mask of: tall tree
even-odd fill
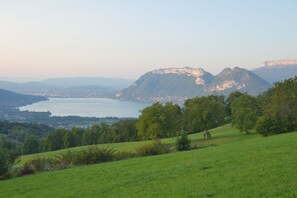
[[[0,135],[0,176],[10,171],[19,155],[19,154],[16,148],[15,144],[5,139],[4,136]]]
[[[226,114],[225,110],[224,99],[222,96],[218,96],[210,95],[212,96],[202,97],[198,97],[190,99],[189,99],[185,102],[184,109],[184,118],[185,128],[189,133],[193,133],[198,132],[219,126],[223,124],[225,119]]]
[[[83,137],[83,143],[84,145],[88,145],[97,144],[98,142],[100,127],[98,125],[94,125],[91,129],[88,129],[88,130],[84,132]]]
[[[138,132],[136,128],[136,124],[137,120],[135,119],[124,120],[117,122],[113,123],[112,126],[114,128],[115,136],[115,141],[118,142],[130,141],[134,141],[138,140],[137,133]]]
[[[69,148],[77,146],[76,138],[74,132],[70,131],[66,132],[63,139],[64,143],[64,148]]]
[[[167,102],[164,106],[164,123],[165,126],[163,127],[167,130],[164,130],[164,137],[171,137],[175,136],[178,131],[181,130],[182,126],[182,112],[181,107],[170,102]]]
[[[174,136],[181,126],[181,115],[182,115],[180,107],[177,105],[173,105],[172,103],[168,103],[164,105],[160,103],[156,103],[142,110],[139,120],[136,125],[136,126],[138,130],[138,134],[141,138],[146,139],[156,139],[166,137],[170,137]]]
[[[263,135],[266,136],[266,135],[282,133],[297,130],[297,77],[293,77],[295,78],[288,79],[282,82],[275,83],[274,87],[267,91],[268,92],[261,97],[261,105],[262,115],[257,124],[257,131]]]
[[[244,94],[239,91],[235,91],[231,93],[230,93],[226,100],[226,112],[229,117],[231,117],[231,106],[239,97],[243,95]]]
[[[98,143],[110,143],[114,142],[115,138],[115,134],[113,128],[109,125],[105,123],[101,123],[103,124],[100,124],[99,128],[99,132]]]
[[[58,129],[52,133],[50,133],[47,137],[45,142],[45,146],[46,150],[56,150],[63,149],[64,147],[64,136],[68,131],[65,129]]]
[[[232,117],[232,124],[236,127],[242,132],[249,133],[255,126],[257,119],[257,114],[258,110],[256,98],[253,97],[247,94],[245,94],[241,96],[231,105]]]
[[[27,136],[25,139],[22,150],[22,153],[25,154],[37,153],[40,152],[40,143],[38,139],[36,137],[32,136]]]

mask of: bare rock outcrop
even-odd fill
[[[268,67],[276,66],[289,65],[297,65],[297,59],[284,59],[282,60],[277,60],[269,61],[265,61],[263,64],[263,66]]]

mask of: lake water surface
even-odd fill
[[[70,116],[93,117],[121,117],[119,118],[128,117],[137,117],[141,114],[139,111],[151,104],[145,103],[123,101],[105,98],[49,98],[49,100],[36,103],[18,108],[22,111],[29,110],[27,111],[43,112],[47,112],[47,111],[51,112],[53,116]]]

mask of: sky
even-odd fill
[[[214,74],[218,74],[225,67],[241,67],[249,69],[261,66],[265,60],[289,59],[297,58],[297,0],[149,0],[17,0],[0,0],[0,77],[40,78],[86,76],[98,76],[136,79],[145,73],[155,69],[173,67],[188,67],[202,68]]]

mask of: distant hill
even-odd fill
[[[251,70],[254,73],[264,79],[270,83],[273,83],[285,80],[286,79],[291,78],[295,76],[297,76],[297,60],[280,60],[276,61],[266,61],[263,63],[263,67],[258,68]]]
[[[62,97],[96,97],[109,96],[127,87],[132,84],[133,80],[125,79],[112,78],[94,77],[78,77],[76,78],[56,78],[48,79],[40,81],[26,82],[18,82],[0,81],[0,89],[3,89],[18,93],[26,94],[30,94],[51,97],[51,96]]]
[[[0,107],[17,107],[26,105],[41,101],[46,100],[48,99],[46,97],[38,96],[27,95],[14,93],[6,90],[0,89]]]
[[[95,77],[74,77],[72,78],[52,78],[44,80],[41,81],[41,82],[51,86],[63,88],[76,87],[81,87],[90,86],[94,87],[95,86],[111,90],[120,90],[125,88],[129,86],[133,81],[134,80],[127,79],[115,78]]]
[[[224,69],[221,73],[215,76],[201,69],[197,69],[188,67],[183,68],[172,68],[155,70],[145,74],[130,86],[122,91],[116,94],[117,98],[140,101],[154,102],[161,101],[161,102],[172,101],[177,103],[181,103],[187,99],[196,96],[203,96],[213,94],[220,94],[227,95],[233,91],[238,90],[243,92],[247,92],[253,95],[257,95],[265,91],[272,86],[270,84],[258,76],[247,70],[243,69],[237,67],[233,69],[228,68]]]
[[[271,87],[271,84],[266,81],[253,73],[245,69],[244,69],[236,67],[233,69],[227,68],[222,71],[222,72],[215,76],[213,81],[206,85],[206,91],[225,95],[227,96],[228,95],[232,92],[236,90],[243,92],[246,92],[250,94],[255,96],[260,94],[265,91]]]

